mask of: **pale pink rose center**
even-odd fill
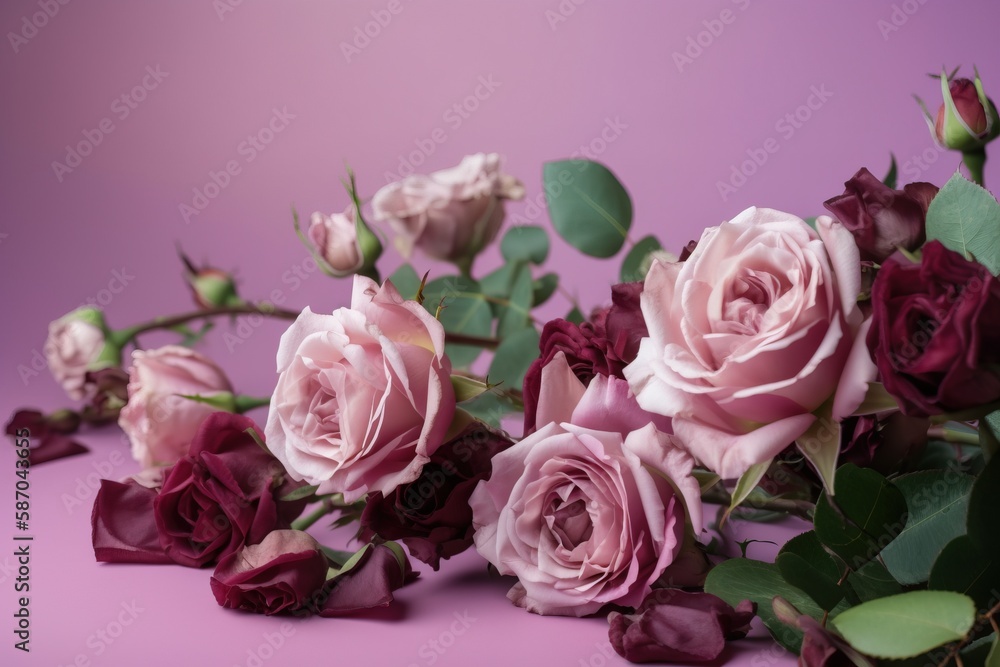
[[[713,328],[716,333],[727,333],[751,336],[756,335],[761,329],[766,314],[783,290],[780,280],[773,274],[760,272],[744,267],[729,285],[724,308],[723,319],[713,324]]]

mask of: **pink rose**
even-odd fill
[[[374,489],[389,494],[397,485],[413,481],[443,440],[455,410],[455,397],[450,381],[451,364],[444,352],[444,327],[417,302],[404,300],[388,280],[381,288],[372,280],[356,275],[351,308],[340,308],[331,315],[317,314],[306,308],[281,338],[277,358],[279,375],[265,430],[269,447],[294,478],[319,485],[321,493],[341,492],[349,502]]]
[[[694,459],[654,426],[634,401],[626,382],[615,377],[595,376],[586,389],[573,373],[561,352],[543,369],[542,390],[538,405],[538,430],[493,458],[493,472],[488,481],[481,482],[471,497],[476,549],[503,574],[518,576],[519,582],[507,594],[515,603],[535,613],[583,616],[596,612],[609,603],[637,607],[682,549],[687,522],[697,534],[702,527],[699,485],[691,475]]]
[[[328,215],[318,212],[313,212],[307,234],[319,255],[327,264],[335,276],[346,276],[364,269],[367,263],[373,262],[382,251],[379,243],[377,253],[373,247],[370,252],[374,257],[369,258],[372,262],[366,262],[366,254],[359,239],[355,215],[355,208],[352,203],[344,212]],[[365,236],[372,236],[369,231]]]
[[[776,210],[749,208],[730,222],[707,230],[685,263],[654,263],[646,278],[641,303],[650,336],[642,340],[637,358],[624,372],[642,408],[672,418],[674,433],[705,466],[727,479],[741,476],[750,466],[768,461],[806,432],[818,417],[812,413],[833,397],[833,418],[838,421],[858,407],[876,370],[863,349],[862,317],[856,303],[860,287],[859,252],[848,230],[828,216],[817,218],[818,234],[799,218]]]
[[[128,403],[120,412],[119,424],[132,442],[132,456],[145,467],[172,464],[187,454],[191,443],[200,426],[209,415],[219,409],[180,396],[193,395],[212,396],[223,392],[232,393],[232,387],[222,370],[213,361],[190,349],[173,344],[152,350],[135,350],[132,355],[132,366],[129,370]]]
[[[73,400],[80,400],[93,395],[93,386],[87,382],[87,371],[96,369],[106,346],[105,327],[102,313],[95,308],[85,307],[76,310],[51,323],[44,350],[48,366],[54,377]]]
[[[427,175],[414,175],[384,187],[375,194],[372,205],[376,219],[388,221],[398,235],[402,250],[407,256],[415,245],[432,258],[450,261],[466,260],[474,256],[496,236],[504,217],[503,199],[521,199],[524,194],[524,187],[517,179],[500,173],[500,155],[481,153],[465,157],[458,166]]]

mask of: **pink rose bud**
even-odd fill
[[[128,403],[121,411],[118,423],[131,440],[133,457],[145,467],[172,464],[187,454],[191,442],[203,421],[219,408],[182,397],[185,395],[217,396],[223,393],[232,393],[232,387],[222,370],[213,362],[199,353],[181,346],[169,345],[158,349],[133,351],[133,363],[129,370]]]
[[[964,78],[949,80],[946,74],[942,71],[941,82],[943,102],[933,120],[925,108],[924,112],[929,126],[937,142],[948,148],[965,152],[977,152],[1000,134],[1000,121],[995,105],[985,94],[978,72],[976,72],[974,81]]]
[[[476,255],[495,238],[504,218],[503,200],[508,199],[522,199],[525,187],[516,178],[500,173],[500,155],[480,153],[465,157],[457,167],[423,175],[414,175],[384,187],[375,194],[372,204],[376,219],[388,221],[398,235],[398,245],[406,256],[416,247],[432,258],[468,265]]]
[[[109,339],[109,331],[101,311],[92,307],[82,307],[51,323],[49,327],[49,334],[44,349],[48,365],[55,379],[60,383],[71,398],[78,400],[92,396],[95,387],[87,381],[87,372],[120,365],[121,350],[119,345]]]
[[[381,254],[382,248],[380,241],[357,215],[355,205],[351,204],[344,212],[328,215],[318,212],[312,214],[309,228],[307,234],[320,258],[326,263],[329,274],[339,277],[350,275],[354,273],[368,274]]]

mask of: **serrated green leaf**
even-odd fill
[[[1000,598],[1000,554],[994,551],[986,552],[967,535],[961,535],[948,543],[938,556],[932,568],[928,583],[929,589],[951,591],[965,594],[971,597],[981,609],[991,608]]]
[[[649,258],[652,253],[662,249],[662,245],[655,236],[649,235],[636,242],[626,255],[621,266],[620,277],[620,282],[632,282],[644,280],[650,264]]]
[[[894,659],[909,658],[965,637],[975,621],[975,605],[970,597],[956,593],[941,591],[912,591],[866,602],[845,611],[833,618],[831,622],[835,629],[858,651],[877,658]]]
[[[882,550],[881,557],[890,574],[901,584],[910,585],[927,581],[936,558],[951,540],[964,533],[969,500],[974,478],[954,471],[933,470],[914,473],[897,478],[892,482],[902,493],[907,504],[908,514],[906,525],[897,537]]]
[[[427,283],[424,288],[424,308],[433,314],[438,314],[438,318],[446,332],[479,337],[489,337],[492,332],[492,312],[482,293],[479,285],[476,281],[458,276],[445,276]],[[454,367],[465,367],[472,363],[483,350],[479,346],[447,344],[446,351]]]
[[[555,292],[559,284],[559,276],[555,273],[548,273],[534,280],[532,286],[533,290],[532,301],[532,306],[536,307],[546,302]]]
[[[631,200],[626,190],[611,171],[602,164],[587,160],[565,160],[546,163],[543,168],[543,180],[550,218],[557,233],[571,245],[587,255],[604,258],[613,256],[621,249],[631,225],[633,212]]]
[[[1000,236],[997,232],[1000,227],[1000,204],[988,191],[964,178],[960,173],[956,173],[940,190],[931,202],[926,215],[926,232],[928,240],[938,240],[948,248],[962,254],[968,259],[977,261],[988,269],[995,276],[1000,274]]]
[[[824,545],[843,559],[851,569],[856,570],[877,556],[883,546],[902,530],[905,524],[906,503],[901,492],[881,475],[872,470],[859,468],[850,463],[837,470],[835,498],[831,500],[824,491],[821,495],[815,510],[814,523],[817,535]]]
[[[388,278],[392,283],[403,298],[410,300],[415,298],[420,285],[421,279],[410,264],[404,263],[397,268]]]
[[[539,265],[543,264],[548,256],[550,244],[547,232],[541,227],[530,225],[522,225],[509,228],[502,238],[500,246],[502,256],[509,262],[516,261],[524,261]]]
[[[539,333],[533,328],[529,327],[516,332],[504,339],[496,349],[488,374],[489,380],[494,383],[501,384],[504,389],[521,389],[525,375],[530,365],[539,355]]]

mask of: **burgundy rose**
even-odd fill
[[[438,569],[440,561],[463,552],[473,544],[472,514],[469,499],[478,482],[490,477],[492,456],[514,444],[510,439],[479,422],[473,422],[456,437],[435,451],[417,479],[397,487],[386,497],[380,491],[370,495],[361,518],[362,539],[369,539],[374,535],[391,540],[402,540],[413,557]]]
[[[656,589],[651,592],[633,614],[610,613],[608,619],[610,624],[609,639],[616,652],[631,662],[702,662],[714,660],[720,656],[727,640],[743,638],[749,631],[749,625],[755,614],[755,605],[747,600],[740,602],[735,609],[719,598],[711,594],[686,592],[675,589]]]
[[[383,543],[366,545],[352,568],[328,581],[314,602],[319,609],[319,615],[323,617],[335,617],[388,605],[394,600],[393,591],[416,579],[419,574],[414,572],[400,547]]]
[[[885,185],[866,169],[862,167],[845,185],[845,194],[827,200],[824,205],[852,234],[860,250],[862,261],[882,263],[900,247],[913,252],[925,242],[925,215],[930,202],[938,191],[937,187],[928,183],[914,183],[904,186],[903,190],[895,190]]]
[[[648,334],[639,304],[642,282],[616,284],[612,288],[612,306],[605,312],[599,311],[592,321],[576,324],[560,319],[550,320],[543,328],[539,344],[540,356],[532,364],[526,374],[523,389],[524,396],[525,436],[535,430],[535,415],[540,388],[542,368],[549,363],[558,352],[564,352],[574,374],[586,385],[596,375],[612,376],[624,378],[623,370],[637,355],[640,340]]]
[[[88,448],[69,437],[76,432],[80,423],[80,418],[78,414],[69,410],[61,410],[46,416],[41,411],[21,409],[17,411],[6,424],[5,431],[8,436],[21,439],[17,432],[26,430],[29,447],[28,459],[31,465],[38,465],[45,462],[88,452]]]
[[[159,490],[154,486],[150,486],[139,479],[131,478],[120,482],[106,479],[101,481],[92,512],[92,542],[97,562],[114,562],[156,564],[166,564],[174,562],[163,550],[153,513],[153,504]]]
[[[873,287],[873,323],[867,338],[867,343],[885,387],[898,401],[904,413],[911,416],[926,416],[975,408],[1000,400],[1000,282],[978,263],[969,261],[934,240],[923,248],[921,263],[889,261],[881,269]]]
[[[985,145],[1000,134],[1000,121],[995,104],[984,94],[977,72],[975,81],[965,78],[957,78],[947,82],[942,77],[942,95],[944,99],[933,122],[933,132],[938,143],[948,148],[963,151],[981,151]],[[932,123],[928,114],[928,124]]]
[[[210,415],[198,430],[187,455],[173,466],[153,504],[153,512],[161,543],[166,554],[177,563],[194,567],[210,564],[248,544],[260,543],[271,530],[288,528],[304,507],[305,501],[286,502],[278,500],[301,485],[290,480],[281,464],[262,448],[247,431],[252,428],[262,442],[263,434],[251,419],[230,413],[218,412]]]
[[[326,581],[328,562],[319,544],[307,533],[295,530],[274,530],[259,544],[245,546],[221,559],[211,579],[211,588],[219,605],[227,608],[238,609],[269,615],[291,612],[307,604]]]

